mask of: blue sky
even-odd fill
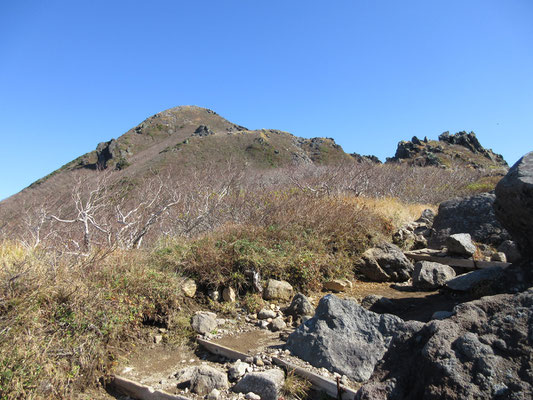
[[[179,105],[192,104],[210,108],[232,121],[250,128],[277,128],[305,137],[324,136],[334,138],[346,151],[377,155],[381,159],[394,154],[398,142],[415,136],[435,138],[443,131],[475,130],[482,144],[504,155],[510,165],[533,147],[533,2],[528,0],[366,1],[253,1],[249,0],[175,1],[7,1],[0,1],[0,199],[7,197],[78,156],[95,148],[98,142],[117,137],[152,114]]]

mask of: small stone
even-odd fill
[[[252,392],[248,392],[245,396],[245,399],[250,400],[261,400],[261,396],[258,395]]]
[[[161,335],[155,335],[153,339],[154,339],[154,343],[157,344],[161,343],[163,339],[163,336]]]
[[[278,317],[274,319],[273,319],[269,326],[271,331],[274,332],[276,332],[282,330],[286,328],[286,324],[283,319],[284,318]]]
[[[257,315],[257,317],[262,320],[263,320],[271,318],[275,318],[277,314],[276,313],[275,311],[264,308],[262,310],[261,309]]]
[[[255,356],[254,359],[254,364],[258,366],[263,366],[265,365],[261,357],[257,356]]]
[[[197,287],[196,283],[191,279],[186,279],[182,285],[182,290],[185,296],[190,297],[190,298],[194,297],[196,293]]]
[[[220,397],[220,392],[219,390],[215,388],[208,394],[207,399],[210,400],[218,400]]]
[[[234,289],[230,287],[223,289],[223,291],[222,296],[225,302],[235,302],[236,298],[236,295]]]
[[[220,299],[220,292],[217,290],[209,290],[208,292],[208,296],[211,300],[215,301],[219,301]]]
[[[503,252],[495,252],[497,253],[493,253],[491,257],[491,261],[502,262],[507,262],[507,258],[505,253]]]
[[[246,363],[239,360],[238,360],[229,368],[228,373],[229,378],[232,382],[238,379],[243,376],[246,372],[246,370],[249,366],[250,365]]]
[[[326,290],[334,292],[343,292],[350,288],[352,286],[350,281],[343,279],[333,279],[335,280],[328,281],[323,284],[323,289]]]

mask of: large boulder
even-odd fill
[[[533,259],[533,152],[530,152],[525,155],[516,163],[511,168],[505,176],[496,186],[496,200],[494,204],[494,208],[497,218],[508,231],[516,242],[523,257],[529,259]]]
[[[413,276],[413,286],[425,290],[433,290],[438,288],[444,286],[446,282],[450,280],[456,276],[455,270],[448,265],[427,261],[420,261],[415,264]]]
[[[406,257],[398,246],[384,242],[375,247],[367,250],[363,254],[357,265],[359,271],[369,279],[375,281],[386,281],[403,282],[409,280],[414,269],[413,265]]]
[[[361,382],[367,380],[372,373],[376,364],[387,350],[392,337],[400,332],[411,330],[416,323],[407,323],[395,316],[386,314],[381,315],[367,310],[350,299],[341,299],[334,295],[330,294],[321,299],[313,317],[298,327],[288,338],[287,347],[292,353],[316,367],[323,367],[336,372],[347,375],[350,379]]]
[[[440,204],[438,212],[433,223],[433,232],[428,243],[429,247],[439,249],[445,245],[446,240],[450,235],[458,233],[469,233],[474,241],[488,244],[497,245],[510,238],[508,233],[497,220],[493,208],[493,206],[496,196],[490,193],[484,193],[473,196],[446,201]]]
[[[443,320],[431,321],[415,334],[401,334],[396,336],[388,351],[370,379],[358,392],[356,398],[360,400],[411,399],[425,399],[429,400],[444,399],[533,399],[533,326],[533,288],[525,292],[514,295],[507,294],[484,297],[478,300],[456,306],[453,315]]]

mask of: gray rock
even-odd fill
[[[293,293],[293,288],[288,282],[284,281],[280,281],[272,279],[269,279],[263,296],[265,300],[288,300],[292,297]]]
[[[424,261],[420,261],[415,264],[415,268],[413,274],[413,285],[414,287],[426,290],[433,290],[443,286],[450,280],[456,276],[455,270],[449,266],[434,262]]]
[[[399,247],[389,243],[384,242],[364,252],[357,264],[358,270],[365,275],[368,279],[376,281],[386,281],[403,282],[409,280],[414,269],[413,264],[408,260]]]
[[[424,223],[427,227],[431,228],[436,215],[434,211],[431,209],[426,209],[422,212],[421,216],[414,222]]]
[[[316,310],[315,316],[298,327],[288,338],[287,347],[293,354],[319,368],[323,367],[336,372],[347,375],[350,379],[361,382],[369,378],[376,364],[386,351],[393,336],[410,329],[406,323],[396,316],[385,314],[380,315],[365,309],[350,299],[341,299],[333,295],[327,295],[321,299]]]
[[[246,363],[239,360],[238,360],[229,368],[228,373],[229,378],[232,382],[238,379],[243,376],[246,372],[246,370],[250,365]]]
[[[446,201],[440,204],[438,212],[433,223],[433,233],[430,238],[428,245],[432,248],[439,249],[445,245],[446,239],[450,235],[458,233],[469,233],[474,241],[488,244],[497,245],[510,238],[508,233],[497,220],[493,209],[493,205],[496,197],[494,194],[486,193],[478,195]]]
[[[208,400],[217,400],[219,399],[221,394],[219,390],[218,389],[214,389],[208,394],[207,399]]]
[[[285,380],[285,373],[279,369],[272,369],[262,372],[255,372],[246,374],[233,388],[234,391],[240,393],[247,393],[252,392],[260,396],[262,400],[278,400],[280,392]]]
[[[250,400],[261,400],[261,396],[258,395],[252,392],[248,392],[245,396],[245,399]]]
[[[283,319],[282,317],[278,317],[272,320],[272,321],[269,325],[269,327],[272,332],[276,332],[282,330],[286,328],[286,324]]]
[[[290,305],[283,311],[287,315],[291,315],[295,318],[308,315],[314,315],[314,308],[308,299],[305,295],[301,293],[297,293],[293,298]]]
[[[502,277],[504,270],[500,267],[489,267],[491,268],[478,269],[462,275],[457,276],[457,277],[446,282],[446,287],[453,290],[465,292],[471,291],[477,287],[482,284],[488,283],[496,281]]]
[[[446,244],[449,253],[457,255],[469,257],[473,255],[476,251],[476,247],[472,241],[470,234],[466,233],[451,234],[446,240]]]
[[[177,380],[176,384],[178,388],[182,388],[190,387],[190,382],[194,375],[196,371],[196,367],[188,367],[178,371],[174,376]]]
[[[258,312],[257,317],[258,319],[263,320],[270,318],[276,318],[277,314],[276,312],[270,309],[264,308]]]
[[[201,334],[206,334],[211,332],[218,326],[217,317],[215,313],[203,311],[200,311],[195,313],[195,314],[192,318],[191,327],[197,332]]]
[[[206,395],[210,393],[213,389],[225,389],[229,388],[229,383],[226,374],[216,369],[206,365],[203,365],[196,368],[191,379],[191,391],[200,395]]]
[[[394,313],[398,308],[389,298],[379,295],[371,294],[362,299],[361,306],[371,311],[378,313]]]
[[[496,200],[494,208],[497,218],[508,231],[517,243],[522,256],[528,259],[533,259],[533,152],[530,152],[525,155],[513,165],[505,176],[496,186]]]
[[[503,242],[498,246],[498,252],[503,252],[506,256],[507,261],[511,263],[515,263],[520,261],[522,257],[519,250],[517,245],[515,241],[507,240]]]
[[[507,262],[507,258],[505,253],[503,252],[496,252],[491,255],[491,261],[502,262]]]
[[[456,306],[453,315],[441,321],[431,321],[413,336],[396,336],[389,349],[369,380],[358,392],[356,398],[360,400],[411,399],[435,400],[444,398],[453,400],[466,399],[533,399],[533,381],[532,360],[533,330],[530,325],[533,318],[533,288],[515,295],[506,294],[484,297],[478,300]]]

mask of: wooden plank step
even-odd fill
[[[314,387],[324,392],[334,398],[338,398],[337,389],[337,383],[305,369],[294,365],[284,360],[274,357],[273,358],[273,362],[277,365],[283,367],[289,371],[294,371],[294,373],[310,381]],[[214,354],[223,356],[227,358],[244,360],[252,356],[203,339],[197,338],[197,342],[209,351]],[[344,387],[341,387],[341,400],[354,400],[356,391],[352,389]]]
[[[273,361],[275,364],[285,368],[288,372],[292,371],[296,374],[310,381],[315,388],[320,390],[332,397],[344,400],[354,400],[356,393],[356,391],[350,388],[345,387],[341,385],[341,392],[339,397],[338,392],[337,383],[332,380],[323,377],[310,371],[290,363],[277,357],[273,357]]]
[[[107,385],[118,392],[138,400],[190,400],[187,398],[179,395],[175,395],[159,390],[155,390],[152,388],[129,379],[115,375],[112,375]]]
[[[446,256],[435,255],[438,254],[443,254],[439,251],[432,250],[428,252],[424,252],[420,250],[415,251],[408,251],[403,253],[409,258],[416,261],[430,261],[448,265],[454,267],[459,267],[471,269],[479,269],[493,267],[498,266],[496,267],[506,268],[511,265],[511,263],[492,261],[480,261],[471,259],[457,258]],[[431,249],[422,249],[426,251]]]
[[[212,353],[218,355],[234,360],[239,360],[243,361],[253,356],[232,349],[197,337],[197,342],[201,345],[206,349]]]

